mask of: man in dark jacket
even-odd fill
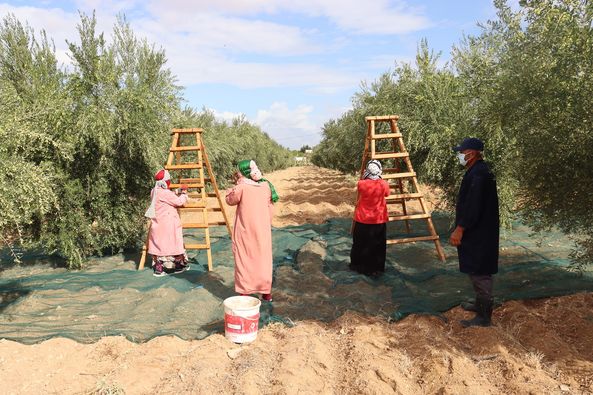
[[[499,237],[499,218],[497,189],[495,178],[482,158],[483,142],[476,138],[467,138],[454,150],[458,152],[457,156],[461,165],[465,166],[467,170],[463,178],[457,199],[455,228],[450,238],[450,244],[457,247],[459,260],[460,271],[469,275],[476,295],[475,303],[462,305],[464,309],[476,312],[476,316],[471,320],[460,321],[464,327],[473,326],[490,326],[493,302],[493,274],[498,273]]]

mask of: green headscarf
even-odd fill
[[[262,177],[255,181],[251,175],[252,170],[251,166],[251,162],[253,162],[255,169],[259,171],[254,161],[250,160],[244,160],[239,162],[237,166],[242,175],[250,179],[259,183],[263,182],[267,182],[270,188],[271,192],[271,199],[274,203],[278,201],[279,197],[272,183],[266,179]]]

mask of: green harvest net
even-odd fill
[[[198,339],[224,330],[222,300],[235,294],[233,286],[233,260],[230,241],[224,227],[213,229],[212,243],[214,270],[207,272],[205,253],[190,251],[191,270],[174,276],[154,277],[150,268],[136,272],[137,254],[92,259],[85,270],[69,272],[47,256],[29,254],[20,265],[12,264],[5,251],[0,268],[0,337],[26,343],[34,343],[57,336],[70,338],[82,342],[93,342],[105,335],[123,335],[133,341],[142,342],[161,335],[176,335],[184,339]],[[348,310],[397,320],[411,313],[439,314],[471,297],[472,291],[468,279],[458,271],[455,249],[447,245],[450,218],[435,213],[434,219],[448,258],[445,264],[437,259],[433,242],[388,246],[387,272],[380,279],[371,279],[348,270],[350,245],[350,219],[333,219],[323,224],[286,227],[273,230],[274,260],[274,303],[262,303],[260,325],[278,321],[291,325],[298,320],[310,319],[328,321],[338,317]],[[495,294],[497,301],[555,296],[593,290],[593,272],[589,270],[581,275],[567,270],[571,242],[559,233],[549,234],[542,238],[530,237],[530,229],[518,223],[512,234],[501,239],[500,271],[495,280]],[[390,224],[389,236],[409,237],[401,224]],[[414,223],[411,235],[425,233],[424,224]]]

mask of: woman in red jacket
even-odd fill
[[[350,255],[351,260],[350,269],[366,275],[376,276],[382,274],[385,270],[386,248],[386,224],[388,217],[386,198],[390,193],[389,184],[381,178],[382,170],[381,163],[377,160],[370,160],[367,165],[362,178],[358,183],[358,199],[354,216],[353,243]]]

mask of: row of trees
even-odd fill
[[[182,92],[166,64],[165,52],[136,37],[125,20],[121,17],[114,28],[110,43],[96,31],[95,17],[82,15],[78,26],[79,42],[68,42],[71,65],[65,67],[59,64],[52,41],[42,32],[38,34],[12,16],[4,17],[0,27],[0,175],[0,246],[39,244],[48,252],[63,255],[71,267],[80,267],[88,255],[115,252],[138,243],[144,230],[144,216],[154,172],[164,163],[170,141],[170,128],[175,127],[201,127],[206,130],[205,139],[218,178],[224,180],[229,177],[234,163],[243,158],[255,158],[265,172],[290,164],[290,153],[272,140],[257,127],[240,118],[229,124],[216,120],[210,112],[181,108]]]
[[[518,214],[538,231],[556,226],[573,235],[579,247],[574,251],[578,263],[592,262],[593,255],[593,196],[589,182],[593,179],[592,149],[593,141],[593,2],[585,0],[522,0],[518,10],[513,10],[505,0],[495,0],[497,18],[484,24],[479,35],[466,37],[453,49],[450,63],[440,66],[439,55],[431,52],[425,40],[420,43],[415,65],[402,64],[361,89],[353,98],[353,108],[338,119],[327,122],[323,129],[324,138],[314,151],[313,160],[315,164],[350,172],[358,170],[366,128],[364,117],[368,115],[397,114],[401,116],[400,125],[421,181],[441,187],[445,191],[449,205],[453,204],[462,170],[455,160],[451,148],[464,137],[473,136],[483,139],[486,144],[485,153],[497,176],[501,201],[501,212],[506,225]]]

